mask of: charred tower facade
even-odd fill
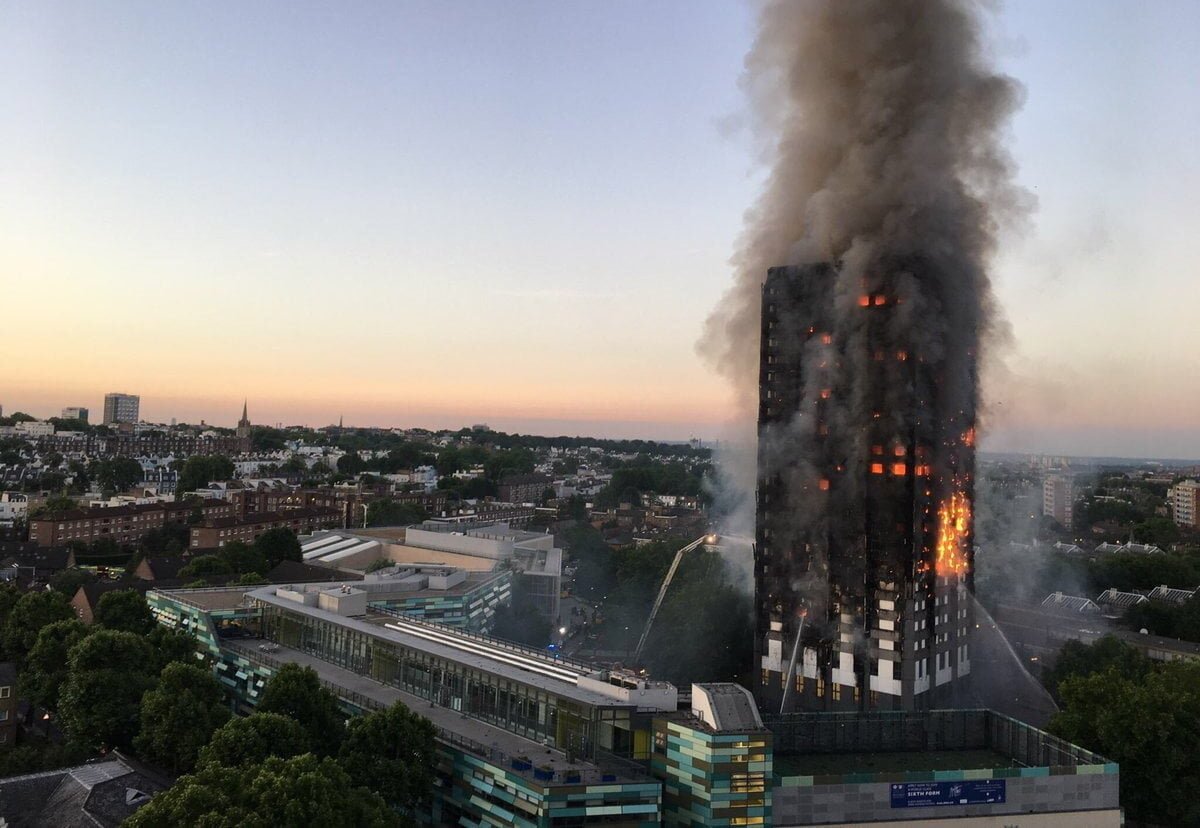
[[[942,331],[945,316],[921,291],[932,279],[921,261],[889,261],[853,277],[828,264],[771,268],[762,289],[758,470],[755,575],[757,698],[764,711],[928,708],[949,701],[965,684],[971,670],[969,638],[974,627],[971,530],[974,454],[975,342],[952,343]]]

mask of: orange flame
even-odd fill
[[[939,576],[964,573],[966,569],[966,558],[964,553],[971,524],[971,505],[964,492],[954,492],[949,499],[942,502],[938,509],[938,532],[936,544],[936,571]]]

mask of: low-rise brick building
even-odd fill
[[[69,543],[87,544],[108,537],[119,544],[136,544],[150,531],[160,529],[170,523],[185,523],[198,509],[202,521],[235,516],[234,505],[223,501],[206,500],[195,502],[190,501],[71,510],[51,517],[34,518],[29,521],[29,540],[41,547],[59,546]]]
[[[337,527],[341,520],[341,513],[331,509],[291,509],[280,513],[270,512],[238,517],[224,517],[208,520],[191,528],[189,548],[193,550],[221,548],[231,541],[251,543],[268,530],[276,528],[288,528],[297,534],[310,533],[318,529]]]

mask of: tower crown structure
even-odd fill
[[[974,353],[949,353],[914,325],[906,287],[916,263],[896,263],[867,278],[852,295],[835,265],[771,268],[762,291],[757,516],[755,557],[756,661],[760,671],[755,695],[764,711],[931,708],[970,674],[969,630],[973,628],[971,516],[974,455]]]

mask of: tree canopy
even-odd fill
[[[400,526],[420,523],[429,517],[427,513],[419,504],[398,502],[387,498],[382,498],[369,504],[366,511],[367,526]]]
[[[140,463],[131,458],[123,457],[116,457],[110,459],[100,460],[93,463],[89,470],[92,476],[103,491],[110,492],[126,490],[143,480],[143,471]]]
[[[1139,675],[1113,663],[1104,669],[1068,674],[1057,687],[1064,706],[1047,727],[1051,732],[1120,763],[1121,803],[1130,819],[1152,824],[1179,825],[1200,823],[1200,801],[1194,793],[1200,776],[1200,664],[1193,662],[1172,662],[1152,667]]]
[[[91,630],[81,622],[72,618],[51,623],[41,629],[34,645],[27,656],[25,668],[20,672],[19,681],[20,694],[33,704],[52,710],[57,710],[61,688],[67,677],[69,653],[72,647],[88,635]]]
[[[177,493],[183,493],[206,487],[209,482],[227,480],[233,478],[235,467],[229,458],[219,455],[193,455],[185,461],[179,471],[179,476],[176,489]]]
[[[257,709],[265,713],[277,713],[291,717],[304,729],[309,738],[309,749],[320,755],[330,755],[336,753],[345,729],[345,718],[333,693],[321,685],[318,675],[312,668],[290,663],[282,666],[264,687]]]
[[[223,691],[210,670],[189,664],[171,663],[162,670],[157,685],[143,696],[140,707],[141,726],[134,743],[140,754],[147,759],[176,773],[191,771],[202,748],[208,743],[214,732],[228,721],[230,713]]]
[[[150,642],[144,637],[124,631],[100,630],[82,639],[69,650],[67,677],[61,689],[59,704],[59,723],[72,739],[95,749],[106,747],[130,748],[138,731],[140,704],[143,693],[152,688],[160,666]]]
[[[410,810],[427,797],[434,781],[433,768],[435,761],[435,732],[431,721],[414,713],[398,701],[392,707],[354,718],[350,721],[337,760],[350,777],[380,794],[389,805]]]
[[[143,594],[135,590],[115,590],[103,594],[97,604],[94,620],[97,625],[106,629],[126,631],[140,635],[147,635],[155,628],[156,624]]]
[[[256,766],[273,756],[286,759],[309,751],[309,735],[297,721],[285,715],[258,711],[249,716],[230,720],[214,732],[211,739],[199,752],[199,765],[214,764],[229,767]]]
[[[22,662],[33,647],[42,628],[54,622],[73,618],[74,614],[66,598],[60,593],[55,591],[27,592],[17,600],[4,622],[2,640],[5,652],[9,658]]]
[[[267,530],[254,541],[254,548],[264,556],[266,563],[267,571],[285,560],[300,562],[302,558],[301,546],[295,534],[289,527],[278,527]]]
[[[182,778],[171,788],[157,795],[123,824],[129,828],[175,828],[186,825],[201,825],[205,828],[274,828],[278,826],[326,826],[330,828],[388,828],[402,824],[401,817],[389,808],[378,794],[359,786],[332,758],[319,759],[310,753],[286,759],[272,756],[258,765],[231,767],[209,763],[193,774]]]
[[[69,600],[74,597],[80,587],[86,584],[96,582],[97,576],[86,570],[75,568],[69,568],[52,575],[49,581],[50,588],[60,593]]]

